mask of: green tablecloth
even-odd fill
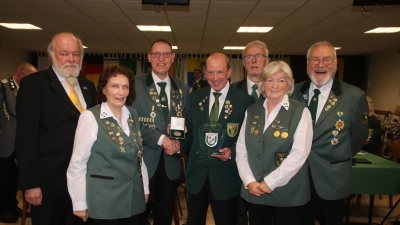
[[[352,177],[351,192],[352,194],[387,195],[394,195],[400,193],[400,165],[384,158],[368,153],[364,155],[358,154],[353,158],[364,158],[372,162],[371,164],[357,164],[352,167]]]

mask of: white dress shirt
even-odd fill
[[[165,91],[167,95],[168,107],[170,111],[170,99],[171,85],[171,81],[169,75],[163,80],[161,80],[153,71],[152,73],[152,77],[154,81],[157,91],[158,94],[160,94],[161,88],[157,83],[161,82],[165,82],[167,83],[165,87]],[[162,141],[166,135],[162,134],[161,135],[157,143],[160,146],[162,146]]]
[[[82,112],[79,118],[78,125],[76,131],[72,156],[70,162],[67,172],[68,189],[73,203],[73,211],[87,210],[86,193],[86,183],[87,163],[91,154],[91,149],[94,143],[97,139],[98,129],[98,125],[96,119],[91,111],[87,111]],[[123,106],[122,111],[122,120],[120,121],[114,116],[107,103],[103,102],[101,106],[101,119],[110,117],[114,118],[127,136],[131,137],[132,135],[127,120],[130,114],[126,106]],[[144,190],[145,194],[149,194],[149,190],[148,186],[149,182],[147,169],[143,159],[141,169]]]
[[[249,79],[247,77],[247,87],[248,93],[251,97],[253,90],[252,88],[254,84],[258,84],[256,85],[259,86],[261,84],[263,83],[255,83]],[[258,87],[256,90],[256,92],[258,97],[260,96],[259,89]]]
[[[312,120],[311,115],[308,109],[304,108],[301,119],[294,134],[293,144],[289,154],[279,167],[265,177],[264,180],[271,190],[286,185],[290,180],[301,168],[307,159],[311,149],[313,134]],[[240,177],[246,189],[249,183],[256,181],[248,162],[248,156],[245,141],[247,110],[245,116],[237,142],[236,151],[236,161]],[[263,105],[265,109],[266,115],[263,133],[275,119],[282,106],[288,110],[290,106],[288,97],[286,94],[279,104],[271,111],[270,115],[268,115],[268,110],[267,106],[268,98],[266,98]]]
[[[220,91],[217,93],[221,93],[221,94],[218,99],[219,101],[219,108],[218,119],[221,112],[223,107],[224,107],[224,103],[227,96],[227,94],[229,90],[230,85],[229,82],[227,82],[225,87]],[[211,91],[209,97],[209,115],[210,115],[212,108],[213,105],[215,101],[215,97],[213,93],[216,92],[211,86]]]
[[[87,105],[83,96],[79,83],[74,87],[74,88],[77,94],[81,104],[84,110],[88,109],[87,108]],[[57,76],[61,83],[68,96],[70,96],[70,87],[66,80],[65,80],[66,78],[60,76],[53,68],[53,70]]]
[[[326,84],[320,88],[319,89],[321,93],[318,96],[318,104],[316,116],[315,123],[317,122],[320,115],[324,107],[324,105],[329,97],[330,92],[333,84],[333,79]],[[318,89],[311,81],[311,84],[309,89],[309,93],[308,106],[314,94],[314,89]]]

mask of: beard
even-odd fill
[[[81,64],[71,63],[67,63],[59,67],[55,62],[53,59],[53,67],[56,72],[62,77],[66,78],[71,77],[77,78],[79,75],[81,68]],[[74,67],[76,68],[73,68]]]
[[[327,72],[327,76],[325,77],[321,80],[317,80],[314,74],[314,72],[315,74],[317,69],[308,69],[307,72],[309,77],[314,85],[318,87],[321,87],[328,83],[331,79],[332,80],[336,72],[336,68],[332,69],[334,70],[328,70]]]

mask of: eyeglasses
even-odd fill
[[[169,58],[171,57],[173,53],[171,52],[150,52],[151,57],[154,58],[159,58],[161,55],[165,58]]]
[[[261,59],[265,57],[265,58],[269,58],[267,56],[263,54],[259,54],[253,55],[249,54],[251,55],[244,56],[245,59],[249,61],[252,61],[254,59],[260,60]]]
[[[320,63],[321,59],[319,58],[313,58],[309,59],[310,64],[313,65],[318,65]],[[326,65],[331,65],[332,63],[335,59],[327,58],[323,58],[322,61],[323,64]]]

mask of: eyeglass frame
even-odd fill
[[[333,59],[329,57],[326,57],[321,59],[321,58],[316,57],[314,58],[309,58],[308,61],[309,61],[311,65],[319,65],[322,60],[322,64],[325,65],[332,65],[332,64],[336,59],[337,58],[333,58]],[[327,64],[327,62],[326,64],[327,60],[331,60],[331,62]],[[319,61],[316,61],[317,60]]]
[[[159,58],[161,55],[165,58],[171,58],[174,53],[172,52],[149,52],[150,56],[153,58]],[[170,55],[165,55],[168,54]]]
[[[264,56],[267,60],[268,58],[268,56],[267,55],[256,53],[258,54],[253,55],[251,54],[244,56],[244,59],[250,61],[254,60],[252,59],[261,60]]]

